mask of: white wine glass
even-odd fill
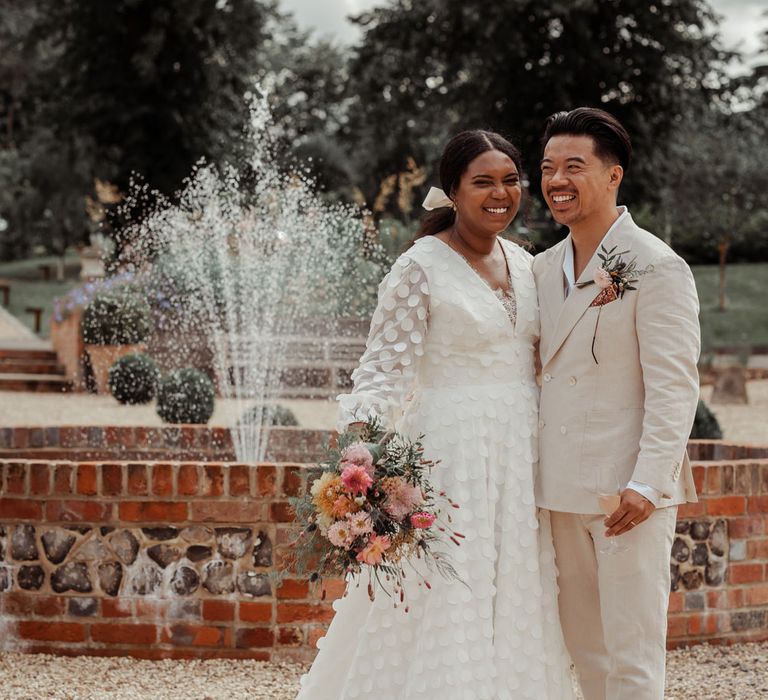
[[[600,509],[606,516],[612,515],[621,503],[621,493],[622,489],[615,465],[599,465],[597,473],[597,498]],[[599,553],[611,555],[626,551],[627,547],[614,537],[604,537],[599,547]]]

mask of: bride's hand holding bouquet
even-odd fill
[[[447,579],[459,578],[446,554],[437,548],[448,540],[457,546],[463,535],[451,529],[451,509],[459,507],[443,492],[437,492],[427,478],[437,463],[425,458],[420,440],[412,441],[394,432],[385,432],[376,420],[356,424],[338,438],[337,446],[329,450],[326,461],[320,465],[321,472],[305,495],[292,501],[301,530],[292,547],[295,572],[316,582],[329,577],[360,577],[367,572],[369,596],[373,599],[378,588],[395,598],[395,605],[405,602],[404,580],[411,576],[428,588],[432,587],[425,575],[435,570]]]

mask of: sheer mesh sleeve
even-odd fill
[[[423,355],[428,323],[429,293],[426,275],[419,264],[402,256],[379,285],[378,303],[372,319],[366,346],[358,367],[352,374],[354,385],[352,393],[339,396],[338,430],[342,431],[352,422],[378,417],[386,428],[391,428],[402,410],[404,402],[414,382],[419,358]]]

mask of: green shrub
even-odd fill
[[[133,405],[138,404],[146,404],[154,398],[160,378],[160,372],[155,362],[148,355],[141,353],[131,353],[117,360],[110,369],[108,381],[110,392],[120,403]]]
[[[152,327],[150,309],[145,299],[135,293],[128,290],[105,293],[94,298],[85,309],[82,320],[82,334],[85,344],[102,345],[120,345],[141,343],[149,337]]]
[[[171,423],[202,424],[207,423],[213,413],[214,407],[214,386],[210,379],[201,371],[193,368],[174,370],[160,382],[157,394],[157,413],[164,422]]]
[[[705,403],[701,399],[698,403],[694,422],[690,436],[693,439],[723,439],[723,433],[721,428],[717,419]]]
[[[299,423],[295,415],[289,408],[276,404],[271,404],[263,407],[256,406],[248,410],[239,420],[239,425],[247,425],[256,424],[260,419],[261,425],[274,426],[298,426]]]

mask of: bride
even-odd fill
[[[460,504],[452,524],[466,538],[449,552],[462,581],[430,576],[431,591],[412,578],[406,584],[409,612],[381,592],[370,602],[366,585],[349,584],[348,595],[335,603],[336,613],[309,673],[302,678],[298,700],[518,700],[561,700],[573,698],[568,659],[559,626],[554,562],[548,521],[538,515],[534,502],[538,392],[534,376],[534,343],[538,334],[538,309],[529,253],[499,236],[515,217],[521,201],[521,163],[518,149],[496,133],[467,130],[447,143],[440,164],[441,191],[433,187],[423,206],[429,210],[411,248],[399,258],[381,284],[367,344],[350,393],[340,397],[340,431],[374,414],[386,425],[413,438],[422,435],[427,457],[441,461],[431,474],[432,483]]]

